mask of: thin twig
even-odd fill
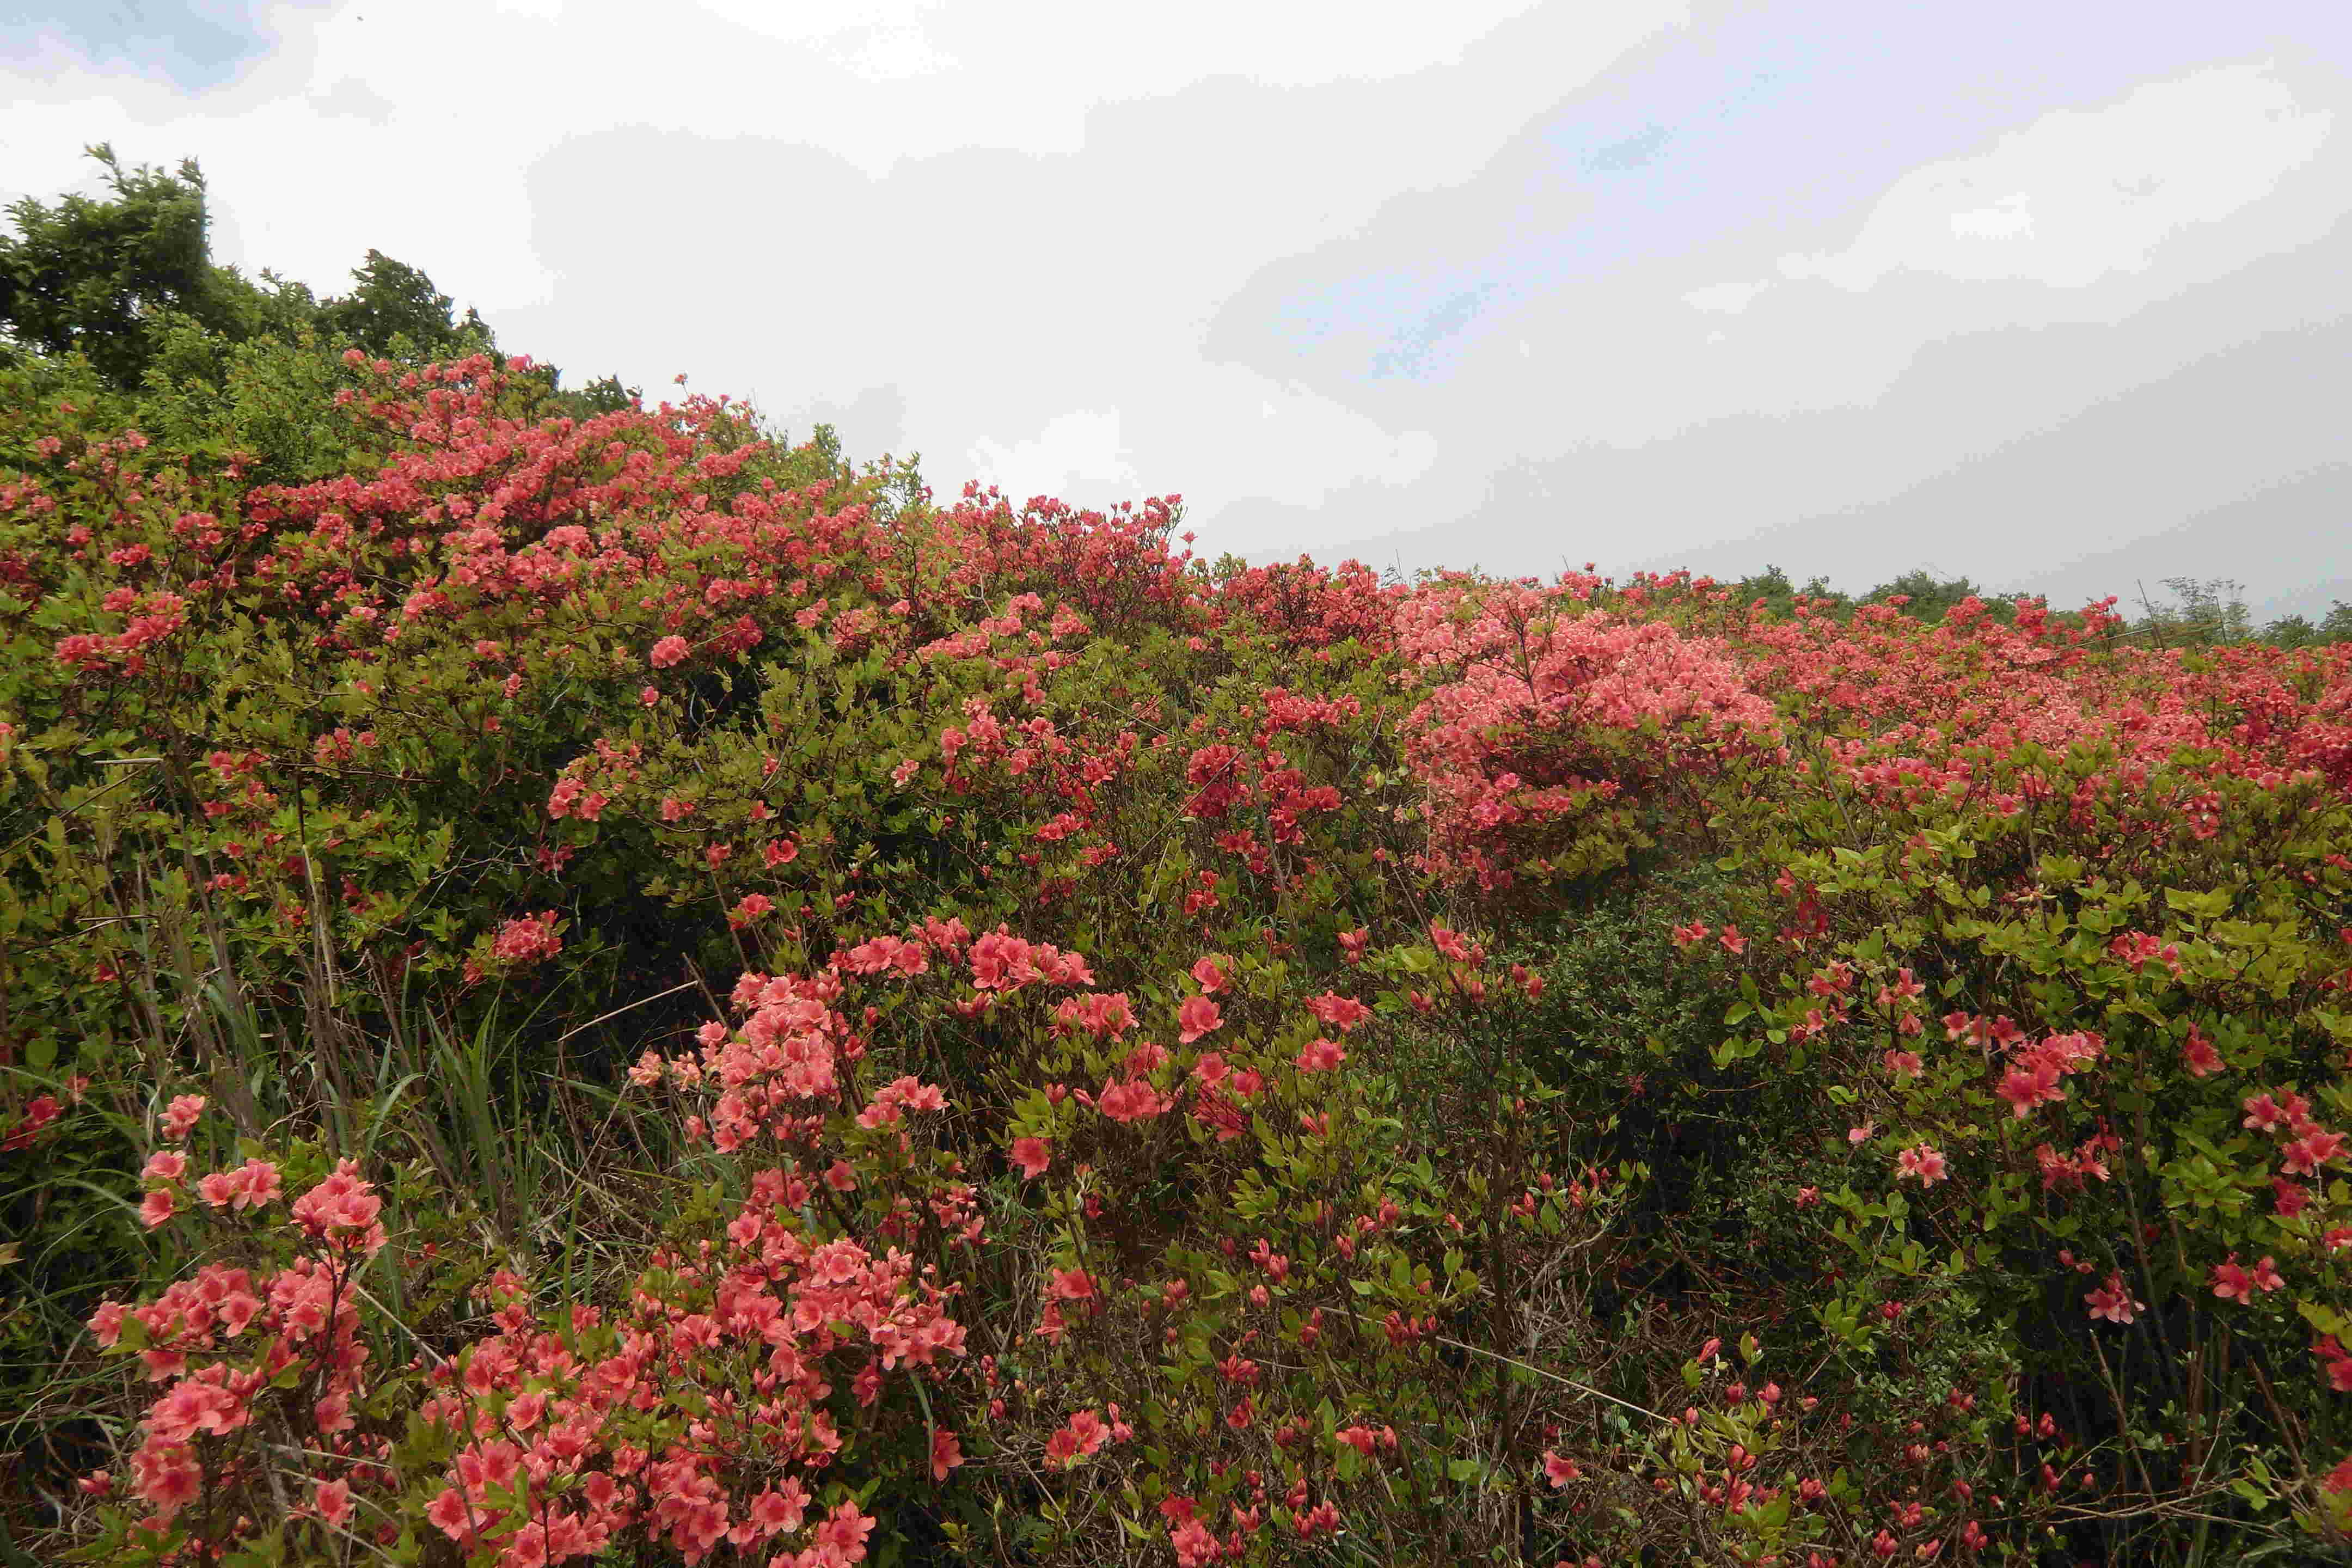
[[[680,991],[694,988],[701,984],[698,978],[682,983],[665,991],[623,1005],[575,1027],[558,1037],[555,1044],[560,1045],[580,1033],[597,1025]]]
[[[1662,1422],[1672,1421],[1671,1417],[1546,1369],[1485,1348],[1437,1334],[1428,1336],[1436,1342],[1500,1362]],[[1379,1326],[1381,1321],[1345,1308],[1339,1310],[1343,1314],[1360,1321]]]

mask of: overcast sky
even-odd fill
[[[2258,609],[2323,608],[2352,583],[2352,3],[2192,0],[1339,3],[864,0],[0,0],[0,199],[95,187],[79,148],[107,139],[131,162],[202,161],[214,195],[215,257],[337,290],[371,246],[423,268],[519,353],[646,386],[744,395],[798,438],[830,419],[854,458],[914,452],[941,498],[971,479],[1089,505],[1181,491],[1202,549],[1521,573],[1683,565],[1730,575],[1774,563],[1858,590],[1920,563],[2070,602],[2181,574],[2237,577]]]

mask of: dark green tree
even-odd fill
[[[1824,575],[1816,574],[1800,587],[1792,583],[1784,569],[1776,564],[1728,584],[1733,603],[1744,606],[1762,599],[1772,615],[1784,616],[1790,614],[1798,596],[1807,598],[1815,611],[1842,616],[1852,608],[1851,598],[1834,589]]]
[[[642,387],[624,385],[616,374],[607,374],[573,390],[561,386],[562,373],[554,367],[542,365],[538,368],[548,389],[546,406],[550,413],[584,419],[634,406],[643,396]]]
[[[331,345],[357,345],[378,356],[394,356],[404,346],[409,355],[436,358],[492,351],[494,335],[470,306],[460,321],[454,316],[452,297],[439,292],[427,274],[371,247],[364,264],[352,273],[357,286],[351,294],[327,300],[318,309],[318,325],[322,337]]]
[[[1905,614],[1922,621],[1937,622],[1954,606],[1970,596],[1981,600],[1991,616],[2005,622],[2014,618],[2015,607],[2013,600],[1988,595],[1966,575],[1940,579],[1932,569],[1920,566],[1871,590],[1861,602],[1867,604],[1885,603],[1900,595],[1906,601],[1901,607]]]
[[[2263,632],[2263,640],[2283,647],[2319,647],[2352,642],[2352,605],[2339,599],[2317,624],[2302,615],[2292,615],[2272,622]]]
[[[120,387],[135,386],[153,353],[164,317],[190,316],[217,330],[232,329],[252,306],[253,286],[210,264],[205,182],[195,160],[183,160],[175,175],[149,165],[125,170],[109,144],[87,149],[106,169],[112,199],[67,195],[52,205],[27,196],[8,208],[16,233],[0,236],[0,324],[16,342],[55,357],[80,351],[106,380]]]
[[[196,360],[257,339],[294,342],[310,326],[329,351],[357,345],[378,356],[425,359],[495,351],[493,334],[472,308],[461,318],[425,272],[371,248],[349,294],[318,301],[308,288],[265,271],[257,282],[211,260],[206,186],[197,162],[184,158],[175,174],[147,164],[126,169],[109,144],[87,150],[106,169],[108,195],[67,195],[49,204],[28,196],[8,208],[16,233],[0,236],[0,326],[19,345],[56,358],[80,352],[109,384],[123,391],[138,387],[159,357],[168,358],[173,382],[184,382]],[[196,353],[190,333],[207,346]]]

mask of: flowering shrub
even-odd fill
[[[1722,749],[1772,744],[1773,710],[1746,685],[1739,667],[1712,640],[1685,636],[1665,621],[1623,619],[1590,605],[1597,580],[1565,578],[1555,586],[1443,581],[1399,609],[1400,646],[1412,674],[1433,689],[1412,716],[1408,752],[1427,789],[1433,870],[1468,872],[1484,890],[1509,885],[1515,863],[1545,872],[1587,873],[1612,865],[1644,837],[1628,795],[1654,788],[1671,774],[1706,768]]]
[[[2200,1531],[2207,1554],[2343,1547],[2352,1521],[2352,1110],[2341,1069],[2352,1041],[2352,655],[2241,647],[2151,653],[2118,644],[2111,607],[1770,612],[1689,576],[1511,582],[1194,562],[1175,497],[1100,515],[971,489],[942,507],[899,474],[780,445],[727,399],[560,414],[518,362],[397,364],[360,354],[308,364],[303,428],[344,459],[325,479],[264,484],[249,454],[155,444],[100,404],[18,383],[0,421],[1,1156],[16,1176],[9,1270],[13,1489],[42,1552],[97,1562],[714,1563],[1461,1561],[2140,1561]]]

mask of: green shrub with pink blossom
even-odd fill
[[[341,454],[325,477],[228,444],[150,439],[121,396],[47,361],[0,373],[0,1158],[8,1163],[3,1505],[15,1551],[100,1563],[1007,1563],[2173,1562],[2341,1558],[2352,1522],[2352,653],[2324,647],[2135,647],[2107,606],[1762,606],[1690,576],[1507,582],[1195,560],[1175,496],[1102,515],[975,490],[937,505],[908,470],[782,443],[731,401],[563,405],[522,360],[397,361],[356,351],[302,361],[301,450]]]

